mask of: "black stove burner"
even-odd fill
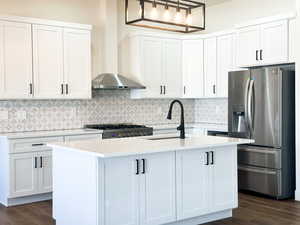
[[[102,138],[104,139],[119,138],[129,137],[144,136],[149,136],[153,135],[153,128],[144,126],[143,125],[125,124],[95,124],[93,125],[86,125],[85,128],[103,130]]]

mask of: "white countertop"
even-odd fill
[[[46,137],[65,136],[79,135],[98,134],[102,134],[103,132],[102,130],[88,129],[70,129],[66,130],[62,130],[42,131],[37,131],[21,132],[1,133],[0,132],[0,137],[5,137],[9,139],[14,139],[31,138]]]
[[[184,140],[180,139],[151,140],[148,140],[152,138],[162,137],[166,137],[166,135],[161,136],[155,136],[132,138],[113,139],[101,140],[93,140],[75,141],[64,143],[59,143],[49,144],[49,146],[62,150],[78,151],[82,153],[89,154],[93,155],[97,157],[106,158],[126,156],[134,155],[155,153],[172,151],[176,151],[192,149],[211,148],[251,143],[253,142],[252,140],[231,138],[217,137],[206,136],[188,137]]]
[[[186,129],[193,128],[201,128],[210,130],[215,131],[228,131],[228,125],[226,124],[208,123],[186,123],[185,125]],[[152,125],[150,124],[146,126],[153,127],[154,130],[163,130],[176,129],[179,125],[179,123],[175,124],[156,124]]]

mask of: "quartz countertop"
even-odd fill
[[[160,135],[153,136],[132,138],[113,139],[101,140],[94,139],[90,140],[75,141],[64,143],[58,143],[48,144],[55,149],[74,151],[86,154],[90,154],[97,157],[103,158],[107,158],[127,156],[134,155],[155,153],[173,151],[188,150],[206,148],[212,148],[230,146],[242,144],[252,143],[253,140],[246,139],[226,138],[222,137],[200,136],[194,136],[188,137],[183,140],[178,138],[176,139],[150,140],[156,138],[167,138],[172,136]]]
[[[199,128],[201,128],[214,131],[224,131],[224,132],[228,131],[228,126],[227,124],[213,123],[206,123],[203,122],[199,123],[186,123],[185,125],[186,129]],[[154,130],[163,130],[176,129],[179,125],[179,123],[173,124],[150,124],[146,126],[153,127]]]
[[[97,134],[101,134],[104,132],[100,130],[90,129],[67,129],[65,130],[61,130],[41,131],[37,131],[21,132],[1,133],[0,132],[0,137],[5,137],[9,139],[14,139],[31,138],[46,137],[65,136],[80,135]]]

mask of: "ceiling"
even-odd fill
[[[228,1],[232,1],[230,0],[204,0],[205,3],[206,1],[207,6],[210,6],[220,4]]]

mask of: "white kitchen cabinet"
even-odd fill
[[[140,196],[140,224],[146,225],[163,224],[169,223],[176,220],[176,196],[175,189],[176,191],[175,172],[175,153],[167,153],[162,153],[147,155],[146,154],[142,160],[142,170]]]
[[[178,40],[164,40],[163,43],[163,66],[162,64],[163,71],[164,91],[163,93],[165,98],[176,98],[181,97],[182,93],[182,42]]]
[[[63,28],[50,26],[38,25],[33,25],[33,46],[34,58],[33,56],[34,64],[34,96],[37,98],[64,98],[63,91],[64,78],[63,63]]]
[[[10,182],[9,188],[10,186],[9,194],[10,198],[30,195],[38,193],[38,181],[37,158],[35,154],[31,153],[23,153],[21,154],[14,154],[10,156],[10,172],[9,176]]]
[[[32,98],[32,50],[31,25],[26,23],[9,22],[5,21],[0,21],[0,99],[28,99]]]
[[[162,224],[176,220],[175,168],[175,152],[167,153],[154,154],[136,157],[124,157],[109,159],[105,160],[105,178],[104,182],[105,188],[105,217],[104,225],[113,225],[117,224],[124,225],[130,225],[141,224],[145,225]]]
[[[217,73],[217,41],[216,37],[212,37],[204,40],[204,80],[205,84],[204,86],[205,92],[204,96],[208,98],[211,97],[216,97],[217,93],[216,91]]]
[[[189,151],[176,152],[177,189],[177,210],[177,214],[180,219],[189,218],[198,215],[202,215],[237,207],[237,152],[236,147],[232,147],[212,148]]]
[[[285,20],[284,21],[280,21],[261,25],[261,33],[260,31],[261,39],[261,56],[260,56],[263,64],[275,64],[284,63],[288,62],[288,22],[289,21]]]
[[[289,46],[288,39],[288,20],[277,21],[258,25],[239,28],[237,34],[237,65],[241,67],[253,66],[258,65],[263,65],[284,63],[288,62],[288,50]]]
[[[228,97],[228,72],[235,68],[235,64],[234,43],[235,39],[233,34],[227,34],[229,35],[225,35],[217,37],[217,71],[216,88],[216,92],[218,97]]]
[[[137,162],[135,157],[124,157],[120,158],[109,159],[105,161],[105,179],[104,183],[105,195],[105,211],[104,209],[105,215],[104,216],[105,220],[104,224],[107,225],[139,225],[139,218],[138,214],[139,210],[139,204],[140,176],[136,174],[137,172]]]
[[[203,40],[183,40],[183,54],[182,58],[183,62],[183,98],[202,98],[204,95],[204,62],[203,57],[204,47]]]
[[[39,163],[38,168],[39,166],[39,177],[38,179],[39,183],[39,187],[38,192],[41,193],[45,193],[52,192],[52,151],[46,151],[38,154]]]
[[[130,73],[133,78],[143,84],[147,88],[144,90],[132,90],[131,94],[132,98],[173,98],[180,97],[182,93],[182,44],[181,40],[138,35],[130,38],[130,46],[131,50],[130,63],[127,63]]]
[[[204,150],[190,151],[186,151],[178,152],[176,156],[177,188],[177,213],[178,219],[184,219],[206,214],[209,210],[209,172],[209,168],[206,164],[206,153]]]
[[[78,99],[83,98],[91,98],[91,36],[90,31],[85,30],[73,29],[64,29],[64,79],[65,89],[64,91],[66,98]]]
[[[211,182],[210,187],[211,195],[210,193],[211,205],[211,209],[215,211],[224,210],[231,208],[236,208],[238,205],[238,199],[237,195],[238,191],[237,184],[237,151],[235,147],[221,147],[223,148],[212,149],[213,155],[213,164],[210,168],[210,172]]]
[[[297,48],[296,50],[297,40],[297,30],[296,23],[297,25],[296,19],[293,19],[289,21],[289,62],[296,62],[296,56]]]

